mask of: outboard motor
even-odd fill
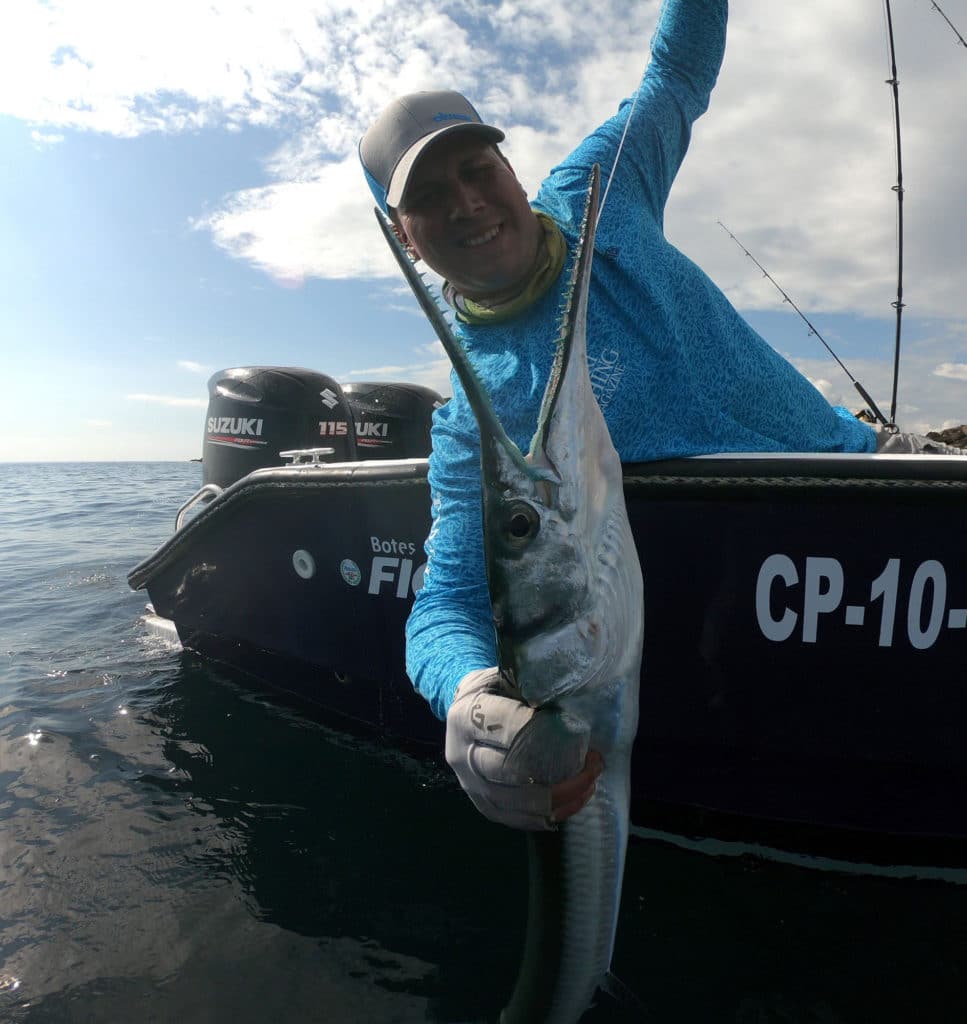
[[[279,452],[287,450],[326,447],[335,449],[330,461],[355,461],[357,457],[352,414],[340,385],[330,377],[307,369],[283,367],[242,367],[218,371],[208,381],[209,399],[203,446],[203,481],[225,487],[256,469],[283,465]]]
[[[430,433],[432,412],[444,404],[444,399],[430,388],[408,383],[361,382],[343,385],[343,391],[351,408],[355,425],[357,456],[360,460],[419,458],[428,456],[431,448]]]

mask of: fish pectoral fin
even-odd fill
[[[572,777],[582,770],[588,751],[590,731],[585,722],[574,716],[551,706],[538,710],[527,724],[516,736],[506,755],[506,767],[520,779],[547,785],[556,783]]]
[[[647,1024],[656,1020],[641,1000],[625,983],[609,970],[605,975],[599,987],[607,995],[627,1013],[629,1021],[641,1022]]]

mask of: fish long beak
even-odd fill
[[[538,419],[538,425],[527,460],[535,467],[544,467],[559,479],[579,479],[578,464],[583,456],[584,418],[594,402],[587,365],[586,320],[594,245],[599,211],[600,169],[594,164],[590,176],[577,253],[567,292],[567,303],[560,328],[554,361]]]
[[[443,313],[425,281],[397,237],[392,224],[379,208],[374,208],[376,217],[384,236],[417,300],[444,348],[463,387],[479,427],[483,478],[487,485],[505,487],[525,479],[535,484],[553,477],[545,469],[528,465],[518,447],[507,435],[494,409],[487,391],[470,362],[463,348],[453,334]]]

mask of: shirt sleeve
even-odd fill
[[[706,111],[724,58],[728,9],[727,0],[665,0],[658,25],[651,44],[651,59],[639,90],[642,119],[635,118],[629,129],[630,147],[637,170],[650,185],[649,196],[656,215],[660,219],[674,179],[685,157],[690,140],[692,124]]]
[[[651,58],[636,93],[621,103],[617,113],[586,138],[560,166],[552,170],[553,188],[566,200],[583,193],[591,165],[598,163],[602,173],[602,189],[612,189],[627,202],[660,224],[671,187],[688,149],[693,122],[706,111],[724,57],[728,11],[728,0],[664,0],[651,45]],[[546,210],[560,222],[570,215],[563,209],[555,209],[552,200]]]
[[[470,671],[491,667],[498,661],[484,557],[479,443],[473,419],[459,385],[454,381],[454,398],[434,415],[429,476],[431,495],[431,530],[424,546],[428,557],[422,588],[417,594],[406,628],[407,672],[417,691],[427,699],[435,715],[444,720],[460,680]]]

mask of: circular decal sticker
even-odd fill
[[[340,564],[340,573],[345,582],[351,586],[356,586],[361,582],[362,574],[357,564],[350,559],[344,559]]]

